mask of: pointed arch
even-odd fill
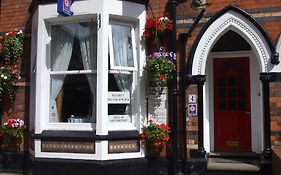
[[[259,64],[261,72],[270,72],[275,70],[276,65],[271,64],[270,59],[272,53],[276,51],[268,34],[260,24],[245,11],[233,6],[228,6],[219,12],[208,21],[204,26],[197,37],[192,47],[189,55],[188,64],[188,74],[197,75],[204,75],[208,56],[212,48],[219,38],[229,30],[233,30],[245,39],[251,46],[253,51],[256,56],[256,60]]]

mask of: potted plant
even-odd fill
[[[18,151],[20,150],[20,146],[23,140],[24,134],[25,124],[24,126],[24,121],[20,119],[10,118],[8,121],[1,125],[0,131],[0,135],[2,147],[3,150],[12,151]]]
[[[146,149],[146,156],[149,158],[155,158],[159,157],[161,152],[163,149],[165,145],[169,140],[170,127],[167,125],[163,123],[159,124],[156,123],[151,120],[149,120],[149,124],[147,126],[143,127],[142,132],[140,135],[140,140],[144,142]]]
[[[147,56],[145,70],[146,68],[146,73],[147,83],[148,87],[163,87],[167,86],[167,81],[173,78],[172,72],[176,70],[175,62],[176,60],[176,53],[172,52],[163,52],[163,48],[161,47],[160,46],[159,52],[154,52],[154,53]]]
[[[13,170],[11,171],[22,170],[23,168],[24,156],[24,152],[20,151],[21,149],[21,145],[23,140],[25,127],[23,120],[14,118],[9,118],[8,121],[1,125],[0,130],[1,149],[2,159],[2,169],[4,169],[8,171]]]

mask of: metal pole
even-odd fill
[[[202,9],[200,13],[191,27],[188,31],[187,33],[181,33],[179,36],[181,51],[181,82],[180,87],[181,91],[181,95],[182,119],[182,157],[182,163],[181,161],[182,166],[181,169],[184,174],[187,174],[187,169],[186,165],[187,159],[187,152],[186,147],[187,143],[186,141],[187,137],[186,128],[186,87],[188,87],[188,85],[185,77],[187,72],[186,69],[186,44],[189,37],[191,37],[191,34],[195,28],[198,24],[200,20],[203,16],[205,11],[207,10],[203,9]]]
[[[205,157],[206,153],[205,149],[204,148],[204,130],[203,126],[204,126],[203,120],[204,116],[203,111],[203,88],[205,80],[205,75],[197,75],[197,82],[198,100],[198,152],[200,157],[203,158]]]
[[[260,73],[260,79],[262,83],[263,99],[263,103],[264,111],[263,115],[264,123],[264,149],[262,153],[261,160],[260,165],[261,163],[261,174],[271,174],[272,172],[271,165],[272,167],[271,156],[271,148],[270,129],[270,102],[269,98],[270,94],[269,93],[269,83],[271,78],[270,73]]]
[[[177,63],[176,65],[176,69],[173,73],[173,78],[171,82],[171,88],[169,88],[169,95],[170,99],[169,110],[169,117],[172,117],[171,132],[171,142],[172,140],[171,148],[172,150],[171,155],[171,159],[169,163],[169,175],[176,175],[177,173],[178,152],[178,123],[177,102]],[[172,52],[176,52],[176,40],[177,42],[176,33],[176,7],[177,3],[176,0],[169,0],[170,9],[171,15],[171,19],[173,24],[173,28],[171,32],[171,50]]]
[[[186,49],[187,35],[185,34],[181,34],[180,33],[179,38],[181,45],[180,44],[181,50],[181,84],[180,88],[181,96],[181,101],[182,119],[182,156],[181,169],[184,175],[185,174],[187,173],[186,166],[187,159],[187,155],[186,144],[187,146],[186,137],[186,97],[186,91],[185,93],[186,87],[185,83],[186,65]]]

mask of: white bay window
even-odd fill
[[[34,78],[32,82],[35,86],[36,92],[30,94],[36,103],[35,109],[30,109],[34,116],[35,126],[34,124],[35,133],[40,133],[45,130],[95,131],[96,134],[106,135],[108,131],[129,130],[139,130],[141,122],[144,118],[145,113],[145,97],[144,82],[141,81],[143,74],[143,66],[145,58],[141,37],[145,22],[145,5],[126,1],[114,0],[105,1],[101,0],[87,0],[85,1],[78,1],[72,4],[73,16],[65,17],[58,15],[56,11],[56,4],[51,4],[40,6],[33,16],[33,26],[37,27],[32,34],[37,41],[33,40],[32,61],[32,65]]]
[[[31,98],[31,103],[36,106],[31,108],[32,122],[30,130],[34,132],[38,137],[35,143],[35,154],[39,157],[90,159],[96,159],[100,160],[121,158],[119,154],[109,152],[109,144],[116,144],[109,139],[115,136],[119,133],[133,133],[136,143],[141,126],[145,119],[146,112],[145,97],[145,84],[143,80],[143,70],[145,59],[145,52],[141,37],[146,20],[145,5],[133,2],[118,0],[86,0],[73,2],[71,8],[75,15],[66,17],[57,14],[55,3],[39,5],[33,16],[32,23],[33,27],[32,34],[32,57]],[[58,153],[54,154],[42,151],[43,141],[47,138],[58,140],[62,145],[66,141],[84,141],[88,144],[93,143],[95,147],[95,153],[86,154],[71,152]],[[133,152],[122,152],[122,158],[143,157],[142,151],[137,150]],[[125,135],[123,139],[133,138]]]

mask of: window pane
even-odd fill
[[[228,80],[228,87],[235,87],[235,78],[233,77],[229,77]]]
[[[226,92],[224,87],[222,88],[218,88],[218,98],[223,99],[226,97]]]
[[[131,74],[121,74],[118,73],[114,74],[109,74],[109,79],[108,88],[112,95],[111,98],[115,98],[110,100],[112,101],[108,103],[108,108],[109,122],[112,123],[128,123],[132,122],[132,108],[131,110],[132,105],[131,94],[133,79],[133,75]]]
[[[234,100],[229,100],[228,103],[228,110],[236,110],[236,101]]]
[[[223,110],[222,111],[226,110],[226,101],[224,100],[219,100],[218,106],[219,110]]]
[[[245,85],[245,78],[241,77],[239,77],[238,80],[238,86],[240,87],[244,87]]]
[[[131,114],[130,105],[128,104],[112,104],[108,105],[108,114],[111,115],[129,115]]]
[[[244,100],[239,100],[238,103],[238,110],[246,110],[246,101]]]
[[[134,63],[133,54],[133,48],[132,44],[133,44],[131,32],[131,27],[129,26],[123,25],[113,24],[111,25],[112,29],[112,35],[113,53],[113,57],[114,61],[113,62],[114,66],[125,67],[135,67]]]
[[[52,75],[51,78],[50,106],[50,122],[58,122],[79,123],[94,123],[96,119],[96,75],[87,75],[81,74],[79,75]]]
[[[124,91],[122,92],[128,91],[130,92],[131,90],[133,78],[133,75],[131,74],[109,74],[109,78],[108,89],[110,91]]]
[[[96,26],[96,22],[80,22],[82,23],[64,24],[56,25],[52,26],[51,35],[51,70],[54,71],[80,70],[96,70],[97,37]]]
[[[219,77],[221,78],[218,78],[217,82],[218,80],[218,86],[221,87],[225,87],[225,81],[226,83],[225,78]]]
[[[245,98],[246,96],[246,90],[243,88],[238,88],[238,98]]]
[[[234,88],[228,88],[227,92],[228,90],[228,98],[235,98],[236,96],[236,89]]]

